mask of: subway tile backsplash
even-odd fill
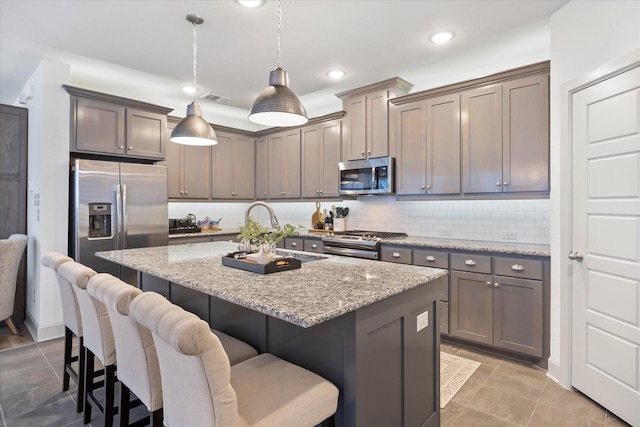
[[[544,244],[550,244],[550,204],[548,199],[514,200],[463,200],[441,201],[397,201],[392,197],[372,197],[365,200],[335,202],[321,201],[321,211],[329,211],[332,205],[349,207],[349,214],[346,220],[348,229],[381,231],[401,231],[413,236],[470,240]],[[244,222],[244,214],[248,204],[236,203],[169,203],[169,218],[181,218],[192,212],[199,220],[207,216],[211,219],[222,218],[221,229],[230,229],[240,227]],[[289,223],[311,228],[311,217],[316,208],[314,201],[310,202],[270,203],[274,210],[281,224]],[[267,212],[263,207],[256,207],[252,211],[251,215],[265,225],[269,223]]]

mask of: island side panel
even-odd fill
[[[241,306],[213,297],[209,297],[209,323],[211,327],[241,340],[252,346],[260,353],[267,352],[267,322],[268,316]],[[180,285],[173,284],[173,288]]]

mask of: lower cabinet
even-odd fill
[[[319,253],[324,253],[323,243],[321,239],[317,238],[290,237],[289,237],[284,239],[284,248],[287,249]]]

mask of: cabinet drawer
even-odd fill
[[[413,263],[417,265],[438,268],[449,269],[449,264],[448,253],[444,252],[440,252],[427,250],[422,250],[414,249],[413,254]]]
[[[304,250],[304,239],[300,238],[285,238],[285,249],[299,250],[302,251]]]
[[[491,273],[491,257],[489,256],[465,254],[451,253],[451,269],[454,270],[483,273]]]
[[[521,259],[516,258],[494,257],[494,273],[497,275],[542,280],[542,261]]]
[[[382,246],[381,250],[380,259],[383,261],[399,263],[408,264],[412,264],[412,250],[409,248],[387,247]]]
[[[324,253],[323,244],[324,243],[320,240],[310,239],[305,239],[304,242],[304,251],[311,252],[320,253]]]

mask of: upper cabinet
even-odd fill
[[[388,99],[407,94],[413,85],[397,77],[357,89],[336,94],[343,102],[343,107],[346,113],[343,122],[343,138],[342,161],[388,156],[389,152],[389,130],[388,126],[389,118]]]
[[[437,195],[456,194],[460,193],[460,94],[454,94],[408,103],[392,109],[395,117],[391,119],[393,124],[396,162],[396,193],[400,195],[417,195],[424,194]]]
[[[339,197],[339,169],[341,141],[341,122],[337,120],[326,122],[302,128],[301,132],[302,144],[302,198],[308,198]]]
[[[65,85],[64,87],[71,96],[71,140],[70,151],[74,152],[156,160],[164,159],[168,144],[167,129],[167,114],[173,110],[142,102],[114,96]]]
[[[196,199],[198,200],[209,199],[210,195],[211,168],[210,155],[211,146],[194,146],[178,144],[169,141],[167,148],[167,152],[166,161],[160,163],[167,165],[168,175],[168,197],[171,199]],[[178,119],[169,121],[167,132],[169,137],[177,122]]]
[[[511,80],[504,83],[462,92],[462,112],[464,119],[462,123],[463,172],[463,193],[486,193],[545,192],[549,191],[549,92],[548,73]]]
[[[218,144],[211,147],[211,155],[212,175],[211,186],[212,192],[210,196],[214,199],[226,199],[253,200],[255,193],[254,187],[255,175],[255,139],[251,137],[229,133],[217,132]]]
[[[256,137],[255,152],[255,197],[259,200],[264,200],[268,199],[268,151],[267,136],[262,136],[257,138]]]
[[[301,198],[301,171],[300,167],[301,155],[301,149],[300,128],[295,128],[267,136],[268,154],[268,195],[269,199],[280,199]]]

